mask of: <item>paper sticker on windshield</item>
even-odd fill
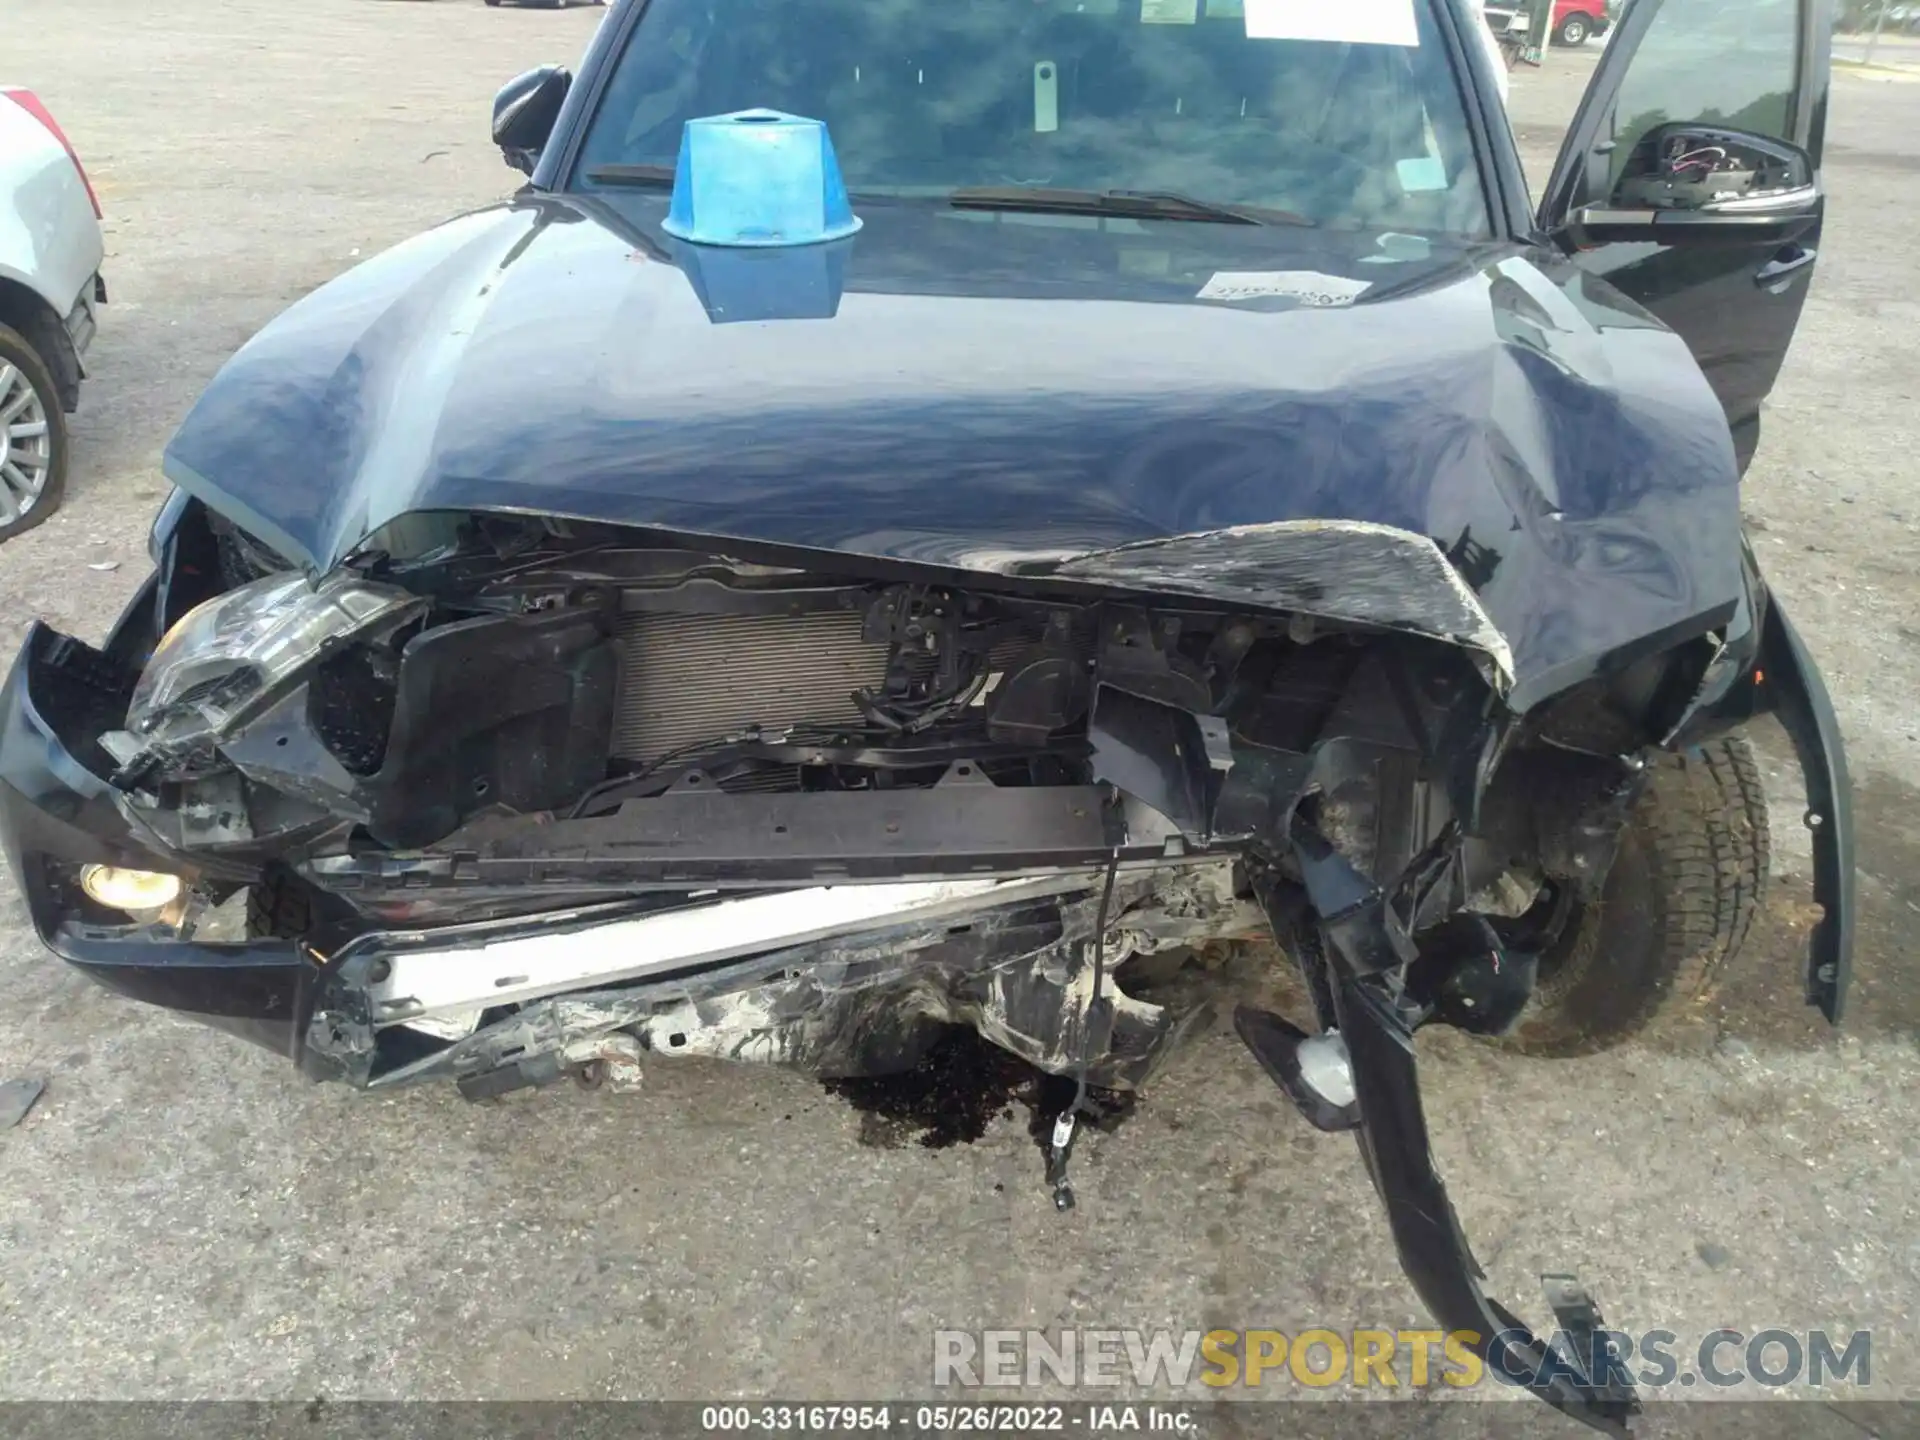
[[[1369,288],[1372,283],[1313,271],[1276,271],[1272,272],[1216,272],[1197,293],[1197,299],[1230,302],[1274,298],[1292,299],[1306,306],[1332,308],[1349,305]]]
[[[1429,155],[1397,160],[1396,165],[1397,176],[1403,192],[1411,194],[1446,190],[1449,186],[1444,165],[1439,158]]]
[[[1247,37],[1415,47],[1420,44],[1413,0],[1244,0],[1245,30]]]
[[[1141,20],[1143,24],[1173,24],[1192,25],[1197,23],[1200,0],[1141,0]]]

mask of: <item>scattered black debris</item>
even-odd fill
[[[44,1090],[45,1082],[38,1079],[17,1079],[0,1082],[0,1130],[10,1129],[19,1124],[25,1117]]]
[[[1732,1256],[1729,1250],[1719,1244],[1709,1241],[1698,1241],[1695,1247],[1697,1255],[1710,1269],[1719,1270],[1731,1262]]]
[[[932,1150],[981,1139],[994,1117],[1011,1118],[1016,1103],[1029,1111],[1028,1133],[1044,1154],[1055,1119],[1074,1100],[1073,1078],[1049,1075],[985,1041],[970,1028],[952,1027],[912,1070],[889,1076],[825,1080],[825,1088],[862,1112],[860,1143],[882,1148],[899,1149],[913,1141]],[[1087,1096],[1091,1112],[1081,1122],[1109,1133],[1135,1109],[1134,1094],[1091,1087]]]

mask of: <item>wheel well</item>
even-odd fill
[[[21,282],[0,275],[0,322],[18,331],[39,351],[58,387],[63,408],[70,412],[77,406],[81,374],[79,360],[61,318],[42,296]]]

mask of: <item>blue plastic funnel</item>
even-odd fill
[[[841,238],[856,232],[862,222],[853,215],[825,123],[768,109],[753,109],[685,122],[668,215],[662,226],[669,234],[695,244],[758,248],[809,245]]]

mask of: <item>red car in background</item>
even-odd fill
[[[1554,0],[1549,35],[1554,44],[1580,46],[1592,36],[1604,33],[1611,26],[1614,12],[1621,8],[1618,0]],[[1486,0],[1482,11],[1495,38],[1506,37],[1501,42],[1508,68],[1512,68],[1531,28],[1531,6],[1527,0]]]
[[[1611,23],[1605,0],[1555,0],[1552,17],[1551,35],[1554,43],[1570,46],[1582,45],[1591,36],[1604,33]]]

